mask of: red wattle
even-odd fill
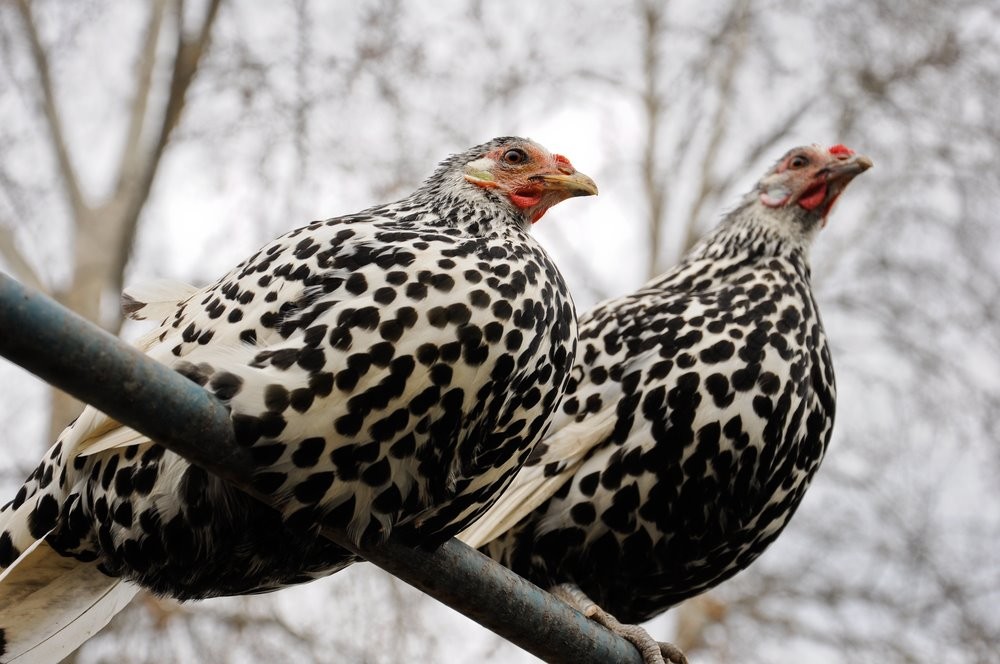
[[[541,200],[541,194],[533,195],[529,194],[527,195],[514,193],[510,195],[511,201],[518,207],[522,209],[537,205]]]
[[[799,205],[803,208],[810,211],[814,209],[824,201],[827,191],[827,187],[826,183],[822,183],[813,190],[798,201]]]
[[[543,190],[541,186],[524,186],[510,193],[509,197],[513,204],[521,209],[529,208],[539,204],[542,200]]]

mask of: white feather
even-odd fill
[[[0,575],[0,623],[4,644],[2,659],[3,664],[44,664],[61,660],[107,624],[134,596],[139,587],[100,573],[95,564],[82,562],[59,555],[42,540],[38,540]]]
[[[123,309],[128,317],[135,320],[162,320],[172,315],[180,304],[199,291],[197,287],[178,281],[163,279],[156,279],[130,286],[123,291],[122,296]]]
[[[541,459],[532,465],[523,467],[494,505],[475,523],[460,534],[457,538],[474,548],[479,548],[506,532],[552,496],[568,478],[573,476],[586,458],[587,452],[611,435],[617,417],[614,408],[605,408],[603,411],[581,422],[574,422],[561,427],[552,426],[557,430],[540,443],[549,446]],[[558,463],[561,467],[559,473],[546,477],[545,467],[552,463]]]
[[[78,456],[88,456],[119,447],[127,447],[133,445],[142,445],[150,442],[149,438],[128,427],[116,423],[117,427],[99,436],[90,438],[78,445],[75,451]]]
[[[0,662],[38,663],[59,661],[105,625],[136,593],[137,587],[100,573],[95,565],[59,555],[42,538],[36,539],[28,530],[29,516],[46,490],[27,496],[19,508],[0,511],[0,531],[10,534],[13,545],[23,553],[0,574],[0,651]],[[88,407],[60,436],[62,463],[70,463],[77,454],[92,452],[103,446],[126,444],[128,435],[137,436],[93,407]]]

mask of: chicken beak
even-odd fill
[[[873,166],[872,160],[868,157],[864,155],[852,155],[849,159],[843,160],[839,160],[824,169],[827,182],[842,182],[845,184],[861,173],[867,170]]]
[[[594,181],[586,175],[576,170],[571,173],[555,173],[532,176],[531,180],[540,181],[546,190],[565,193],[567,197],[598,195],[598,188]]]
[[[848,159],[840,159],[820,170],[817,174],[817,178],[822,196],[822,201],[817,201],[806,209],[820,209],[822,218],[820,227],[825,227],[829,213],[841,194],[854,178],[873,166],[872,160],[868,156],[852,154]]]

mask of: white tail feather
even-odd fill
[[[78,420],[79,425],[73,424],[78,430],[75,435],[67,439],[66,447],[69,460],[77,456],[88,456],[115,448],[146,444],[150,442],[148,438],[132,429],[124,426],[91,406],[87,406]]]
[[[552,496],[568,478],[575,474],[586,458],[587,452],[611,434],[616,420],[614,408],[606,408],[604,411],[582,422],[573,422],[560,428],[542,441],[548,448],[538,463],[523,467],[497,501],[482,517],[459,535],[458,539],[474,548],[479,548],[506,532]],[[546,476],[544,467],[553,462],[565,464],[560,472],[551,476]]]
[[[200,290],[192,285],[173,280],[159,279],[140,283],[126,288],[122,294],[122,309],[126,316],[135,320],[155,320],[160,321],[173,314],[179,305]]]
[[[43,536],[37,540],[28,529],[29,518],[42,492],[30,494],[19,507],[0,512],[0,531],[8,534],[15,549],[23,551],[0,575],[0,662],[24,664],[56,662],[62,659],[107,624],[110,619],[123,608],[137,591],[137,587],[101,573],[94,563],[83,563],[73,558],[61,556],[46,543]],[[125,428],[92,407],[87,407],[77,420],[59,437],[65,464],[89,446],[99,445],[110,434],[114,435],[114,442],[122,443],[125,436],[119,432]]]
[[[73,651],[107,624],[111,618],[125,607],[137,591],[138,587],[101,573],[93,563],[84,563],[59,555],[42,540],[38,540],[0,575],[0,658],[4,664],[40,664],[59,661]]]
[[[80,444],[76,450],[78,456],[88,456],[109,450],[114,448],[145,444],[150,442],[149,438],[130,428],[119,425],[117,429],[110,430],[99,437],[92,438]]]

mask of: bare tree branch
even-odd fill
[[[745,165],[754,163],[760,159],[780,141],[784,139],[794,128],[800,119],[819,99],[819,94],[813,94],[798,105],[794,107],[775,124],[771,132],[760,137],[750,148],[746,153],[745,163],[717,181],[717,190],[725,191],[734,185],[737,178],[745,175]]]
[[[31,264],[17,246],[16,232],[13,226],[5,223],[0,223],[0,256],[6,260],[8,267],[20,281],[37,290],[48,293],[48,290],[39,273]],[[24,216],[16,194],[17,186],[4,167],[0,164],[0,190],[8,200],[8,204],[11,209],[11,215],[15,218],[20,218]]]
[[[139,217],[151,190],[163,153],[180,118],[186,101],[186,95],[199,67],[202,58],[208,49],[213,26],[222,0],[210,0],[200,26],[194,37],[188,37],[183,28],[183,4],[178,1],[176,14],[177,28],[177,46],[169,94],[157,138],[145,161],[141,174],[136,179],[133,191],[126,199],[121,232],[114,255],[114,263],[112,267],[110,288],[116,292],[121,291],[124,271],[131,252]]]
[[[698,239],[697,228],[702,209],[709,200],[713,200],[720,188],[712,175],[727,127],[727,116],[733,104],[735,75],[746,52],[749,5],[745,0],[737,0],[732,7],[730,13],[718,34],[719,38],[728,37],[731,41],[725,62],[721,66],[717,85],[718,95],[715,111],[710,126],[710,136],[706,150],[701,161],[701,168],[699,176],[700,186],[687,220],[682,248],[684,252],[691,248]]]
[[[163,23],[163,18],[168,0],[154,0],[151,6],[148,22],[142,42],[144,47],[139,57],[136,70],[135,89],[130,110],[126,139],[119,163],[119,172],[116,192],[120,193],[129,189],[141,159],[141,140],[147,115],[149,95],[151,89],[152,77],[156,62],[156,54]]]
[[[46,293],[47,289],[35,270],[17,247],[13,229],[6,225],[0,224],[0,253],[14,274],[21,282],[34,289]]]
[[[664,227],[663,219],[666,206],[668,189],[659,179],[659,131],[662,124],[662,100],[659,88],[660,72],[660,56],[659,52],[665,8],[662,3],[644,1],[640,10],[643,29],[643,49],[642,53],[643,83],[641,99],[645,123],[645,140],[640,164],[642,186],[648,206],[647,213],[647,238],[649,250],[646,274],[649,278],[659,272],[661,235]]]
[[[52,144],[59,167],[61,180],[74,214],[78,215],[87,209],[65,139],[62,123],[55,95],[47,54],[42,44],[32,12],[29,0],[16,0],[16,4],[21,16],[30,45],[32,58],[36,71],[41,92],[43,109],[51,136]]]

